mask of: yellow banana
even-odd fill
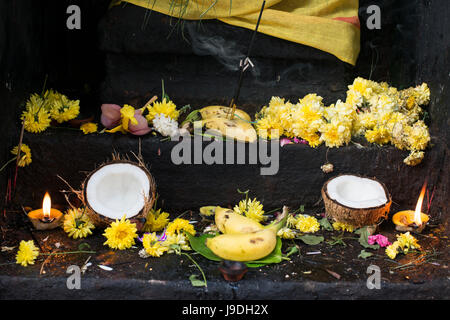
[[[200,109],[200,113],[202,117],[202,119],[219,118],[229,118],[232,108],[227,107],[223,106],[210,106]],[[245,112],[243,110],[237,109],[236,109],[234,115],[235,113],[235,118],[236,118],[250,122],[251,120],[250,116]]]
[[[233,210],[220,207],[215,207],[215,223],[218,228],[222,233],[229,234],[249,233],[261,230],[264,228],[261,224],[251,219],[236,213]]]
[[[254,128],[250,123],[236,118],[232,120],[225,118],[215,117],[217,118],[210,118],[202,120],[202,125],[211,130],[219,133],[224,136],[244,142],[254,142],[257,138],[256,130]]]
[[[201,212],[199,213],[205,216],[211,216],[215,214],[215,209],[218,207],[214,206],[203,206],[205,207],[201,207],[199,211]]]
[[[267,256],[275,249],[277,241],[277,231],[285,225],[288,214],[287,213],[287,209],[286,206],[283,210],[283,214],[277,219],[277,223],[271,225],[267,228],[258,231],[245,234],[223,234],[206,240],[207,247],[215,254],[223,259],[237,261],[252,261],[261,259]]]

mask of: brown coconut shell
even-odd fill
[[[156,199],[156,182],[148,169],[140,158],[137,158],[138,162],[131,161],[130,159],[121,157],[118,155],[113,155],[113,160],[103,164],[88,174],[81,187],[81,191],[74,191],[83,204],[85,208],[86,213],[94,225],[99,228],[104,228],[109,227],[114,220],[104,216],[94,211],[87,200],[86,192],[90,177],[96,172],[105,166],[120,163],[125,163],[137,166],[145,172],[148,177],[150,185],[149,194],[145,198],[144,208],[136,215],[130,218],[129,217],[130,222],[135,223],[138,231],[142,230],[145,224],[147,215],[149,211],[153,206]]]
[[[386,204],[375,207],[365,208],[351,208],[340,203],[330,197],[327,191],[327,186],[330,181],[342,175],[337,176],[330,179],[324,184],[321,191],[323,200],[324,201],[326,217],[335,221],[352,225],[357,228],[365,226],[370,226],[379,223],[381,219],[386,219],[392,203],[392,199],[385,185],[375,178],[351,174],[342,174],[345,175],[351,175],[376,181],[382,186],[385,192],[387,200]]]

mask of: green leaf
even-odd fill
[[[297,246],[295,246],[288,248],[289,251],[287,252],[285,256],[287,257],[291,256],[291,255],[299,252],[299,250]]]
[[[358,258],[366,259],[367,258],[374,255],[372,254],[374,253],[368,252],[364,251],[366,250],[361,250],[360,255],[359,253]]]
[[[326,217],[325,217],[320,220],[319,219],[319,223],[322,227],[324,229],[327,231],[333,231],[334,229],[329,221]]]
[[[204,234],[198,237],[196,237],[188,233],[186,233],[189,239],[190,244],[193,250],[200,254],[204,257],[210,260],[219,262],[223,260],[212,252],[206,245],[206,239],[214,237],[216,236],[213,234]],[[251,261],[245,262],[248,267],[259,267],[264,266],[268,264],[279,263],[283,260],[283,256],[281,251],[282,243],[281,239],[277,236],[277,243],[275,249],[267,256],[259,260],[255,261]]]
[[[283,255],[281,251],[282,243],[282,242],[281,238],[277,237],[277,243],[275,248],[272,252],[272,253],[265,257],[259,260],[255,261],[249,261],[244,263],[249,267],[259,267],[264,266],[268,264],[279,263],[283,261]]]
[[[195,287],[206,287],[206,283],[202,280],[197,279],[197,275],[194,275],[194,274],[190,276],[189,279],[191,281],[191,285]]]
[[[206,245],[206,239],[209,238],[215,237],[215,235],[213,234],[204,234],[198,237],[196,237],[190,234],[191,233],[185,233],[188,235],[190,245],[191,245],[192,249],[200,254],[206,258],[213,261],[222,261],[222,259],[213,253]]]
[[[332,240],[328,240],[327,243],[331,246],[337,245],[341,245],[345,247],[347,246],[343,239],[342,235],[340,236],[332,236]]]
[[[301,236],[297,237],[297,239],[302,240],[305,244],[312,245],[316,245],[324,241],[324,237],[322,236],[306,235]]]
[[[355,231],[355,233],[360,235],[359,242],[364,248],[367,248],[376,250],[380,248],[380,247],[378,244],[374,245],[370,245],[368,242],[368,238],[369,234],[367,226],[366,226]]]
[[[86,249],[91,249],[91,246],[87,243],[83,242],[85,243],[81,243],[78,247],[78,250],[81,251],[85,250]]]

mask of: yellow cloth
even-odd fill
[[[360,33],[358,15],[358,0],[266,0],[266,4],[258,31],[268,35],[309,46],[331,53],[341,60],[354,65],[357,59],[360,49]],[[189,20],[212,19],[217,19],[228,24],[254,30],[257,22],[262,1],[241,0],[219,0],[214,4],[214,0],[123,0],[132,4],[154,10],[164,14]]]

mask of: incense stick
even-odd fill
[[[243,61],[240,66],[240,74],[237,88],[234,97],[231,101],[229,106],[231,109],[230,121],[234,119],[234,114],[236,109],[236,105],[240,94],[240,90],[242,85],[244,72],[245,72],[245,64],[248,59],[250,55],[253,44],[256,37],[257,31],[258,30],[265,4],[265,0],[263,2],[254,32],[251,39],[246,57]]]

